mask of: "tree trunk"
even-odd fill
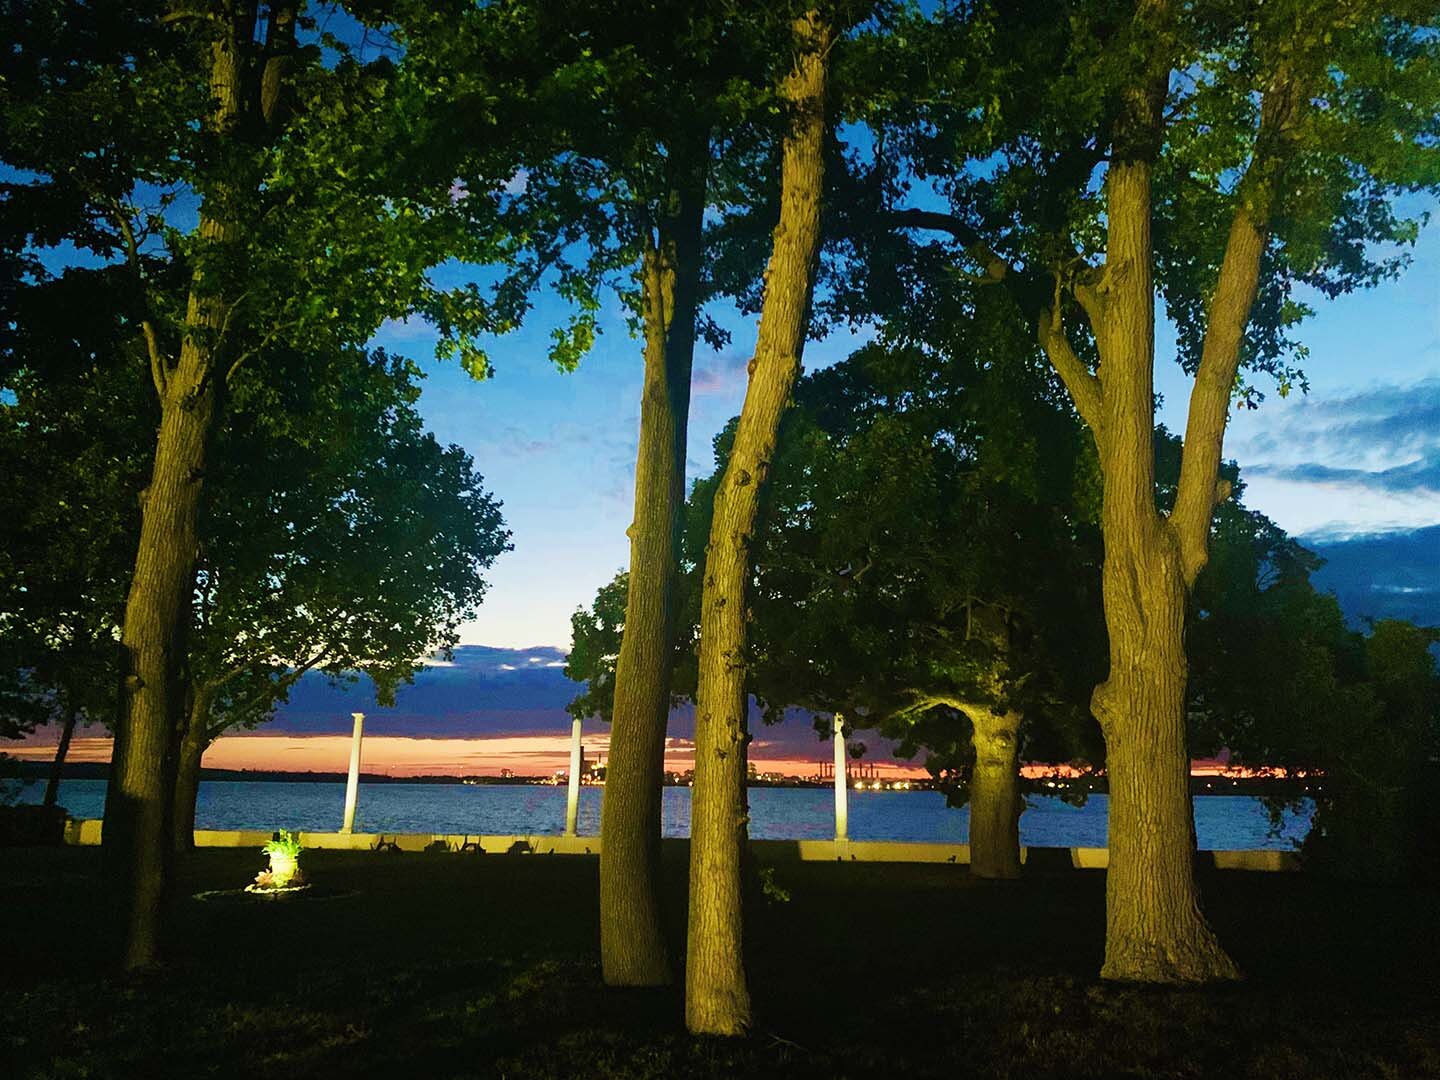
[[[798,372],[808,321],[814,270],[819,244],[825,125],[826,54],[833,39],[831,30],[813,10],[795,21],[796,65],[780,86],[782,100],[792,111],[783,149],[780,219],[774,233],[755,356],[730,458],[716,494],[704,576],[695,739],[695,776],[692,794],[690,890],[686,984],[686,1023],[693,1034],[738,1035],[750,1026],[750,1003],[742,959],[741,863],[746,834],[746,590],[750,569],[748,547],[778,427]]]
[[[1186,596],[1206,561],[1214,504],[1229,493],[1218,477],[1226,423],[1250,314],[1256,298],[1274,196],[1294,145],[1296,115],[1309,97],[1281,61],[1262,94],[1256,152],[1242,178],[1218,278],[1207,304],[1205,338],[1190,400],[1179,484],[1173,511],[1162,518],[1155,508],[1153,431],[1154,298],[1151,229],[1153,163],[1164,140],[1164,105],[1174,59],[1167,23],[1174,14],[1162,0],[1141,0],[1135,10],[1152,50],[1136,83],[1122,93],[1106,180],[1107,258],[1100,278],[1070,283],[1072,293],[1089,316],[1100,358],[1099,372],[1091,374],[1064,336],[1060,303],[1040,314],[1039,339],[1097,441],[1103,478],[1104,604],[1109,641],[1110,673],[1092,696],[1092,709],[1105,734],[1110,791],[1105,978],[1142,982],[1191,983],[1240,977],[1202,916],[1193,871],[1193,821],[1184,707],[1187,668],[1183,631]],[[1067,279],[1058,271],[1056,298]]]
[[[201,489],[215,397],[207,358],[188,340],[171,385],[183,378],[196,392],[187,401],[176,392],[165,402],[153,473],[143,510],[141,539],[126,609],[122,640],[130,661],[125,683],[125,707],[115,739],[103,837],[111,870],[118,875],[127,905],[125,966],[132,969],[156,960],[171,838],[168,819],[173,800],[177,718],[182,706],[181,668],[185,657],[185,621],[189,617]]]
[[[180,355],[172,369],[153,356],[161,418],[151,479],[143,497],[140,540],[125,611],[122,639],[126,668],[106,802],[103,844],[124,927],[123,965],[129,970],[153,964],[159,958],[164,905],[168,892],[177,731],[182,709],[182,674],[191,609],[202,489],[223,371],[218,371],[216,350],[226,327],[229,305],[207,274],[203,258],[193,270]],[[241,112],[241,49],[250,42],[244,14],[237,15],[212,45],[210,88],[217,107],[208,124],[221,134],[232,130]],[[235,228],[203,210],[198,228],[203,251],[211,257],[234,240]]]
[[[1092,708],[1106,738],[1110,797],[1106,956],[1101,977],[1117,980],[1168,983],[1195,983],[1239,976],[1237,968],[1220,946],[1201,913],[1192,860],[1192,813],[1184,706],[1187,669],[1183,633],[1187,584],[1174,525],[1155,510],[1153,423],[1154,307],[1150,227],[1151,167],[1147,161],[1113,162],[1107,180],[1108,234],[1105,316],[1100,334],[1103,430],[1099,441],[1104,489],[1102,523],[1104,540],[1103,589],[1111,669],[1092,697]]]
[[[1184,703],[1188,669],[1183,636],[1186,596],[1206,560],[1213,508],[1220,491],[1218,472],[1228,411],[1267,240],[1265,223],[1276,173],[1296,90],[1283,71],[1261,101],[1261,131],[1273,133],[1270,155],[1253,160],[1231,226],[1217,284],[1209,301],[1202,357],[1191,397],[1175,510],[1164,519],[1155,510],[1153,474],[1153,251],[1150,240],[1151,170],[1148,159],[1113,164],[1106,183],[1109,230],[1100,350],[1103,415],[1099,440],[1104,488],[1104,598],[1111,669],[1091,701],[1106,738],[1110,793],[1106,955],[1102,978],[1161,983],[1195,983],[1240,977],[1239,969],[1221,947],[1201,912],[1193,868],[1194,830]],[[1157,129],[1167,67],[1152,93],[1148,122]]]
[[[67,706],[65,719],[43,800],[43,807],[54,807],[57,803],[59,786],[64,766],[77,721],[78,710],[73,705]]]
[[[679,596],[678,585],[685,491],[684,481],[705,188],[703,166],[709,142],[692,149],[691,174],[676,184],[656,242],[643,255],[645,370],[630,543],[629,581],[624,631],[617,661],[610,750],[602,799],[600,882],[601,959],[604,982],[613,986],[658,986],[673,980],[659,900],[662,776]]]
[[[1018,821],[1022,807],[1018,787],[1018,731],[1021,715],[1011,712],[999,715],[984,707],[967,711],[972,723],[976,759],[970,787],[970,867],[972,875],[992,879],[1016,879],[1020,874]]]
[[[177,854],[193,850],[197,800],[203,755],[212,740],[209,733],[209,710],[203,695],[198,694],[183,735],[179,741],[172,818],[172,847]]]
[[[207,388],[209,363],[197,357],[172,373],[172,380],[188,374],[197,393],[188,405],[172,398],[165,403],[153,473],[143,512],[141,539],[126,609],[122,641],[130,661],[125,683],[125,707],[114,745],[103,837],[111,869],[118,875],[127,904],[125,966],[130,969],[157,959],[160,912],[168,870],[165,854],[171,847],[167,816],[173,801],[176,722],[181,698],[180,669],[184,661],[185,621],[189,611],[203,470],[214,407],[214,387]],[[199,351],[187,342],[184,354]]]

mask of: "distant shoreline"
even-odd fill
[[[361,772],[360,781],[367,784],[421,784],[475,786],[549,786],[553,778],[547,774],[512,776],[430,774],[407,776]],[[347,774],[342,772],[213,769],[205,768],[201,772],[201,781],[309,783],[346,783]],[[62,771],[62,780],[109,780],[109,763],[80,762],[65,765]],[[751,779],[751,786],[830,788],[831,781],[820,782],[799,777],[781,779]],[[50,775],[50,765],[43,762],[25,761],[20,764],[21,777],[30,781],[45,781]],[[667,786],[686,786],[668,779]],[[927,786],[931,781],[919,781]]]
[[[1322,780],[1275,777],[1233,777],[1211,774],[1197,774],[1191,776],[1191,792],[1196,795],[1245,795],[1266,796],[1313,795],[1321,789]],[[464,776],[441,774],[402,776],[362,772],[360,779],[367,784],[420,784],[466,786],[533,786],[551,782],[549,775],[523,776]],[[211,769],[201,771],[201,781],[304,783],[344,783],[348,776],[342,772]],[[108,780],[110,765],[98,762],[68,763],[62,771],[62,780]],[[833,781],[788,777],[783,779],[750,779],[750,787],[831,788]],[[1081,777],[1073,781],[1059,780],[1052,793],[1060,795],[1063,789],[1100,793],[1107,791],[1105,777]],[[18,774],[25,780],[45,782],[50,772],[50,764],[42,761],[21,761]],[[933,780],[911,780],[912,790],[942,790]],[[665,786],[686,786],[668,779]]]

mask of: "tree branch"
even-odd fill
[[[297,319],[289,322],[279,324],[274,327],[252,347],[240,353],[228,366],[225,377],[225,385],[229,385],[231,381],[244,362],[258,354],[279,338],[283,333],[300,325],[301,320]],[[227,313],[227,324],[222,329],[222,336],[229,332],[229,317]],[[243,295],[230,307],[232,312],[243,297]]]
[[[885,218],[897,228],[912,228],[946,232],[963,244],[967,255],[984,268],[985,282],[1006,284],[1023,311],[1036,317],[1038,340],[1069,391],[1077,409],[1099,439],[1101,435],[1101,391],[1099,382],[1077,355],[1064,332],[1060,300],[1060,281],[1057,273],[1053,299],[1036,308],[1037,283],[1032,275],[1019,270],[991,247],[973,227],[955,215],[918,209],[890,211]],[[1093,274],[1077,281],[1073,290],[1094,323],[1103,300]]]
[[[302,676],[323,660],[331,650],[327,644],[306,662],[291,670],[274,683],[269,684],[260,691],[226,711],[231,718],[211,727],[208,733],[211,742],[236,722],[234,718],[263,702],[267,698],[272,698],[279,692],[289,688]]]
[[[936,706],[945,706],[967,714],[970,709],[989,707],[953,695],[910,689],[901,693],[910,697],[910,702],[896,709],[892,715],[896,717],[902,717],[923,711]]]
[[[1192,584],[1207,561],[1210,521],[1217,499],[1227,497],[1218,480],[1224,434],[1250,316],[1258,291],[1261,262],[1268,242],[1269,219],[1279,173],[1294,141],[1296,113],[1301,107],[1293,80],[1282,69],[1263,98],[1255,156],[1241,185],[1214,293],[1209,302],[1202,354],[1190,400],[1176,503],[1170,519],[1179,543],[1186,582]]]
[[[1057,275],[1052,302],[1040,313],[1037,322],[1037,336],[1051,364],[1059,375],[1081,416],[1092,431],[1098,444],[1104,439],[1103,414],[1102,384],[1075,352],[1063,325],[1060,279]]]
[[[190,19],[209,22],[221,22],[220,17],[212,12],[192,10],[176,10],[161,16],[159,20],[160,25],[166,25]]]
[[[1190,399],[1178,491],[1170,521],[1177,534],[1186,582],[1192,584],[1207,560],[1207,545],[1210,521],[1219,491],[1218,475],[1225,429],[1241,356],[1244,335],[1258,287],[1259,267],[1266,241],[1265,233],[1242,205],[1234,216],[1217,286],[1210,305],[1200,364]]]
[[[992,248],[973,227],[954,215],[939,212],[914,209],[889,211],[884,218],[897,228],[911,228],[945,232],[959,240],[968,256],[981,265],[990,281],[1000,283],[1018,276],[1016,269]]]
[[[246,662],[231,666],[220,674],[200,684],[201,688],[206,692],[213,692],[218,690],[250,668],[250,664]]]
[[[129,214],[117,199],[106,200],[110,207],[112,219],[120,233],[126,256],[126,260],[141,294],[141,300],[148,308],[148,292],[139,253],[139,246]],[[152,379],[158,395],[163,401],[168,391],[168,376],[153,322],[148,316],[143,316],[139,322],[146,345]]]

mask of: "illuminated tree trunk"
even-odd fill
[[[1184,706],[1187,672],[1183,633],[1187,584],[1175,523],[1157,512],[1154,491],[1153,420],[1154,305],[1150,227],[1152,167],[1146,162],[1113,163],[1106,183],[1109,220],[1105,314],[1100,332],[1103,435],[1099,441],[1104,488],[1102,521],[1105,549],[1102,579],[1110,658],[1108,677],[1095,690],[1091,706],[1106,738],[1109,787],[1109,852],[1106,953],[1101,977],[1126,981],[1192,983],[1238,977],[1238,969],[1222,949],[1201,913],[1192,857],[1192,813]],[[1213,499],[1216,471],[1212,467],[1208,486]],[[1206,505],[1203,527],[1207,532],[1211,507]]]
[[[43,800],[44,807],[51,807],[57,805],[59,785],[77,721],[78,711],[74,706],[67,706],[64,722]]]
[[[193,270],[180,354],[173,367],[152,350],[152,367],[162,410],[152,474],[143,498],[140,539],[124,616],[122,639],[126,667],[106,801],[103,847],[124,926],[123,964],[128,970],[149,965],[158,959],[170,866],[178,721],[183,710],[182,675],[191,610],[201,498],[223,371],[217,371],[219,342],[224,333],[230,306],[200,265]],[[242,48],[249,44],[253,14],[235,13],[211,47],[210,91],[216,106],[206,125],[222,136],[235,128],[242,106]],[[198,230],[203,252],[215,253],[234,241],[235,227],[203,210]]]
[[[750,1003],[742,959],[741,859],[746,837],[746,588],[750,570],[749,547],[761,489],[800,363],[808,321],[815,262],[818,254],[824,163],[826,56],[833,37],[830,29],[813,10],[795,21],[796,65],[779,87],[781,100],[792,112],[783,147],[780,220],[775,228],[755,356],[731,454],[716,493],[704,573],[695,741],[695,777],[692,798],[690,889],[686,983],[686,1023],[692,1033],[738,1035],[750,1026]]]
[[[674,189],[673,204],[643,256],[645,369],[630,546],[629,582],[624,630],[617,662],[610,751],[601,814],[600,909],[602,970],[605,983],[615,986],[656,986],[673,980],[659,901],[662,779],[679,595],[679,568],[684,506],[684,479],[704,201],[703,171]],[[694,148],[697,172],[709,145]]]
[[[1011,712],[997,714],[984,707],[966,710],[972,722],[976,759],[970,785],[970,820],[969,837],[971,873],[981,878],[1016,879],[1020,873],[1018,824],[1021,808],[1018,780],[1018,731],[1021,715]]]
[[[103,835],[108,864],[124,888],[119,895],[126,906],[126,968],[143,966],[156,960],[171,841],[168,817],[173,803],[176,721],[182,695],[179,676],[185,653],[185,624],[189,618],[200,499],[215,396],[208,355],[188,337],[165,400],[152,480],[146,492],[139,549],[127,604],[122,639],[130,665],[125,678],[124,708],[115,740]],[[216,329],[219,322],[206,316],[210,305],[192,300],[192,309]]]
[[[1057,287],[1067,285],[1090,319],[1099,353],[1100,369],[1092,375],[1067,341],[1059,303],[1040,314],[1038,337],[1095,437],[1103,476],[1103,597],[1109,644],[1109,673],[1092,695],[1092,708],[1106,739],[1110,796],[1105,979],[1158,983],[1195,983],[1240,977],[1201,913],[1193,866],[1193,823],[1184,705],[1188,669],[1182,630],[1187,596],[1206,561],[1214,505],[1229,494],[1218,475],[1225,428],[1267,239],[1268,214],[1293,142],[1294,120],[1309,99],[1282,63],[1261,96],[1257,152],[1241,182],[1217,279],[1207,305],[1204,341],[1191,395],[1176,502],[1168,517],[1155,508],[1153,435],[1154,293],[1151,227],[1153,164],[1163,139],[1163,111],[1171,69],[1165,32],[1148,34],[1154,48],[1145,78],[1124,93],[1105,185],[1107,239],[1105,264],[1099,275],[1057,278]],[[1162,0],[1141,0],[1136,17],[1161,26],[1172,17]]]
[[[126,609],[122,641],[128,657],[123,714],[114,745],[104,833],[108,862],[121,881],[126,908],[126,968],[142,966],[157,959],[160,913],[168,868],[166,854],[171,846],[167,819],[173,797],[175,721],[181,695],[178,672],[183,661],[204,463],[214,407],[208,357],[187,338],[164,408],[152,479],[146,493],[139,550]]]

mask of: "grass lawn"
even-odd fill
[[[1282,874],[1212,873],[1203,881],[1210,917],[1250,978],[1240,985],[1197,992],[1128,988],[1098,983],[1103,927],[1103,874],[1038,871],[1019,883],[982,882],[957,866],[780,863],[773,878],[792,898],[778,903],[756,893],[746,919],[756,1031],[746,1040],[692,1039],[683,1033],[679,991],[609,991],[599,981],[594,858],[313,852],[302,859],[313,882],[350,895],[278,903],[188,899],[192,892],[240,886],[260,868],[263,856],[248,850],[206,850],[187,861],[172,960],[157,972],[126,980],[106,972],[115,944],[95,849],[10,849],[0,879],[0,1076],[77,1077],[733,1077],[1064,1077],[1407,1078],[1440,1075],[1440,893],[1347,886]],[[676,954],[683,942],[685,864],[674,858],[668,866]]]

